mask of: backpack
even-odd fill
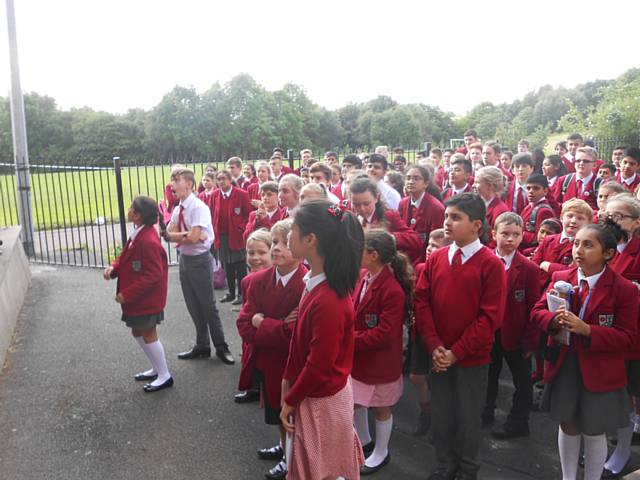
[[[525,226],[527,232],[534,232],[536,231],[535,227],[538,213],[541,208],[547,208],[555,214],[553,208],[547,203],[541,203],[533,208],[531,215],[529,220]]]
[[[575,177],[575,173],[569,173],[565,178],[562,187],[562,197],[564,202],[564,196],[569,186]],[[595,180],[593,184],[593,190],[596,197],[597,197],[598,192],[603,179],[596,176]]]

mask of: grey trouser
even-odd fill
[[[180,283],[187,308],[196,328],[196,347],[209,347],[209,333],[216,348],[226,346],[224,334],[215,299],[212,281],[212,257],[209,251],[201,254],[192,256],[180,255],[179,266]]]
[[[432,418],[432,425],[435,441],[436,454],[439,464],[454,469],[473,474],[479,469],[479,463],[477,458],[481,436],[481,416],[486,398],[488,378],[488,365],[469,367],[462,367],[454,364],[444,372],[431,372],[431,407],[433,412],[437,412]]]

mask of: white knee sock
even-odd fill
[[[376,441],[374,450],[370,456],[365,461],[365,465],[372,467],[379,465],[386,457],[388,453],[388,446],[392,430],[393,418],[392,416],[387,420],[383,421],[375,420],[375,439]]]
[[[161,385],[170,378],[163,346],[161,342],[158,339],[157,341],[146,344],[144,348],[158,376],[150,385],[156,386]]]
[[[139,344],[143,350],[145,354],[151,363],[153,362],[152,361],[147,352],[146,345],[146,344],[143,337],[141,336],[137,336],[139,337],[135,337],[136,340]],[[152,364],[152,368],[143,372],[142,373],[149,376],[157,374]]]
[[[592,436],[583,434],[584,450],[584,480],[600,480],[607,454],[607,448],[606,435],[604,434]]]
[[[633,429],[634,433],[640,433],[640,415],[634,412],[630,415],[632,415],[634,424],[634,428]]]
[[[617,430],[617,444],[615,450],[605,464],[604,467],[616,474],[622,471],[630,458],[631,450],[630,450],[633,432],[633,421],[630,421],[629,425]]]
[[[371,442],[371,437],[369,429],[368,418],[368,411],[366,407],[358,407],[354,409],[354,425],[360,441],[363,446]]]
[[[580,435],[573,436],[565,434],[559,426],[558,437],[558,445],[562,471],[562,480],[576,480],[578,465],[578,460],[580,448]]]

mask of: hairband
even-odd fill
[[[336,204],[332,204],[334,205],[329,206],[327,210],[330,215],[342,221],[344,211]]]

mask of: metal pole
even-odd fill
[[[115,171],[118,206],[119,221],[120,225],[121,233],[121,240],[123,247],[127,240],[126,222],[124,202],[122,181],[121,168],[121,162],[120,157],[113,157],[114,167]]]
[[[14,5],[13,0],[6,0],[11,78],[11,89],[10,100],[13,146],[18,194],[18,205],[19,221],[22,227],[22,233],[23,247],[27,255],[31,257],[35,254],[34,249],[29,165],[24,104],[20,82]]]
[[[293,171],[294,169],[294,152],[292,149],[288,149],[286,155],[286,157],[288,161],[289,166]]]

